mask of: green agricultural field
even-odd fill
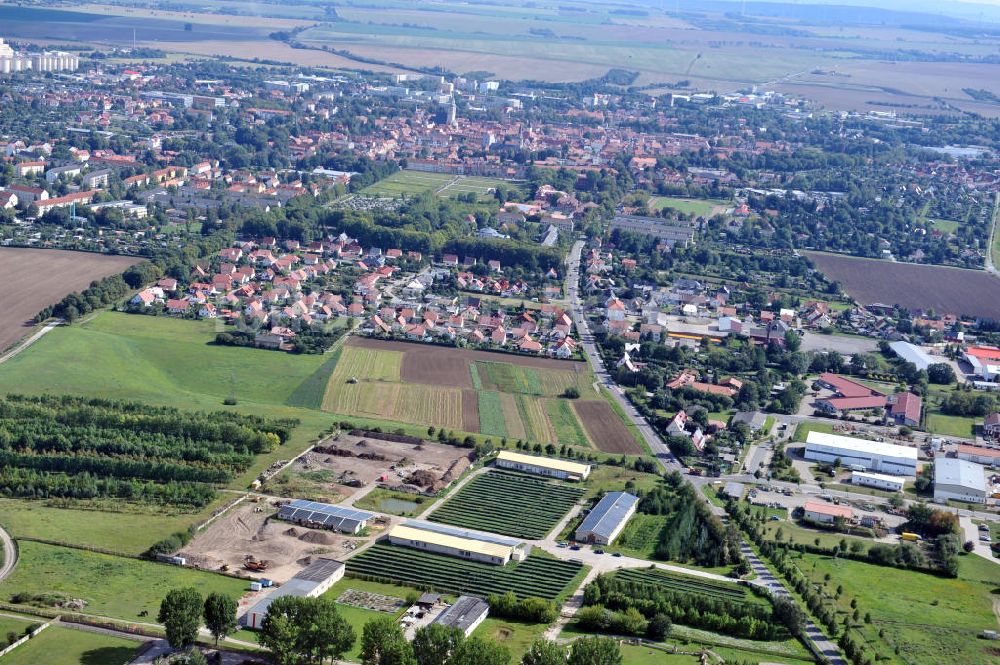
[[[58,626],[48,628],[34,638],[3,658],[3,665],[98,665],[124,665],[132,660],[141,646],[141,642],[103,634]]]
[[[188,526],[208,518],[214,510],[231,500],[232,496],[221,495],[219,499],[200,511],[192,513],[177,511],[151,509],[144,511],[124,512],[106,503],[89,504],[84,502],[60,502],[56,506],[37,501],[27,501],[7,499],[0,500],[0,523],[14,538],[27,537],[104,548],[129,554],[140,554],[156,542],[176,532],[186,530]]]
[[[668,207],[683,214],[692,214],[703,217],[708,217],[712,215],[714,211],[718,211],[730,205],[727,201],[708,199],[693,199],[666,197],[651,197],[649,201],[649,207],[654,210],[661,210]]]
[[[487,387],[508,393],[555,397],[562,395],[569,388],[576,388],[581,395],[593,394],[593,375],[588,371],[579,371],[551,369],[538,369],[497,361],[478,361],[473,364],[477,369],[477,373]]]
[[[565,594],[583,569],[582,564],[532,555],[522,562],[499,566],[379,542],[347,561],[347,575],[355,577],[398,582],[418,587],[459,594],[468,593],[484,596],[512,591],[520,597],[535,596],[554,600]]]
[[[145,611],[155,618],[161,600],[173,587],[194,586],[204,595],[217,590],[237,599],[248,589],[247,582],[216,574],[175,566],[26,541],[20,541],[20,559],[12,574],[0,586],[0,599],[9,602],[14,594],[59,594],[87,601],[86,613],[133,621],[141,619],[140,612]]]
[[[879,654],[879,659],[894,665],[936,665],[942,663],[962,663],[966,665],[992,665],[996,663],[996,652],[989,642],[976,638],[983,629],[998,629],[995,591],[1000,585],[1000,566],[975,555],[965,555],[960,558],[959,576],[955,579],[817,555],[803,554],[798,561],[799,569],[816,583],[825,585],[829,593],[841,584],[845,591],[836,603],[841,614],[851,613],[850,603],[855,597],[862,616],[870,611],[873,620],[870,626],[862,623],[860,629],[868,642]],[[826,574],[831,576],[831,582],[823,582]]]
[[[0,365],[0,385],[13,386],[25,394],[69,394],[135,401],[184,409],[211,411],[226,408],[243,413],[281,418],[297,418],[302,422],[286,445],[258,458],[249,470],[233,481],[232,487],[245,488],[254,477],[276,459],[286,459],[305,448],[316,435],[330,426],[330,416],[318,411],[287,406],[290,396],[322,366],[326,359],[320,355],[296,355],[256,349],[214,346],[215,323],[103,311],[82,323],[51,331],[32,346],[30,353],[23,353]],[[235,391],[238,405],[224,408],[223,401]]]
[[[330,384],[335,386],[346,383],[353,378],[363,381],[374,381],[399,382],[403,353],[348,345],[343,347],[330,378]]]
[[[492,532],[520,538],[542,539],[550,532],[583,495],[583,489],[554,481],[543,480],[517,474],[498,471],[490,471],[476,477],[432,513],[428,519],[436,522]]]
[[[499,392],[482,390],[478,392],[478,406],[480,430],[483,434],[505,438],[508,434],[504,418],[503,407]]]
[[[324,409],[348,417],[360,415],[414,424],[432,425],[455,430],[466,430],[462,404],[463,398],[461,389],[430,385],[381,382],[362,382],[351,384],[334,385],[337,375],[335,371],[331,384],[331,388],[324,399]]]
[[[569,401],[561,399],[550,399],[545,402],[546,412],[556,435],[556,443],[587,447],[592,445],[578,419]]]

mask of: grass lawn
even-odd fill
[[[139,613],[145,609],[150,615],[144,620],[154,620],[161,600],[171,588],[194,586],[204,595],[217,590],[237,599],[248,589],[248,582],[203,571],[25,541],[19,543],[21,559],[9,578],[0,585],[0,599],[7,601],[18,591],[35,594],[58,593],[87,600],[86,613],[130,620],[140,620]]]
[[[1000,566],[974,555],[960,557],[959,578],[951,579],[910,571],[815,555],[805,554],[797,561],[801,570],[817,583],[823,584],[823,576],[829,572],[832,579],[826,586],[832,590],[840,583],[845,591],[837,602],[839,612],[850,612],[850,600],[856,597],[861,613],[870,612],[874,622],[861,628],[866,638],[888,662],[913,665],[948,663],[962,663],[966,665],[984,665],[996,663],[996,653],[988,642],[977,639],[977,634],[986,629],[998,629],[998,620],[994,610],[996,595],[994,591],[1000,584]],[[880,629],[884,631],[884,639],[877,636]]]
[[[140,554],[155,542],[175,532],[184,530],[191,524],[208,518],[215,509],[232,499],[231,495],[223,494],[214,502],[197,513],[177,512],[159,512],[151,506],[147,513],[136,507],[137,512],[119,512],[90,509],[85,503],[74,504],[80,509],[48,506],[44,502],[0,499],[0,524],[15,537],[29,537],[104,548],[129,554]],[[104,504],[95,504],[100,509]]]
[[[686,214],[693,214],[697,216],[707,217],[711,215],[714,209],[718,207],[725,207],[729,205],[727,201],[708,199],[695,199],[668,197],[651,197],[649,201],[649,207],[654,210],[661,210],[668,207],[681,213]]]
[[[805,442],[809,432],[813,431],[831,434],[835,433],[833,424],[810,422],[805,422],[798,425],[792,439],[795,442]]]
[[[846,540],[850,543],[857,541],[864,542],[866,550],[871,542],[863,539],[834,532],[808,528],[786,520],[780,521],[768,521],[764,527],[767,537],[771,540],[776,540],[776,532],[780,529],[782,533],[782,542],[788,542],[790,537],[793,543],[803,543],[814,544],[817,538],[820,542],[820,546],[831,547],[838,545],[842,540]]]
[[[607,464],[603,464],[593,467],[591,474],[584,483],[585,491],[585,498],[592,499],[602,492],[623,491],[641,491],[645,492],[655,488],[660,483],[661,478],[655,474],[642,472]]]
[[[619,552],[627,556],[643,559],[652,560],[661,534],[667,523],[669,517],[665,515],[649,515],[637,512],[630,520],[613,545],[604,547],[607,552]]]
[[[3,658],[4,665],[101,665],[123,665],[131,660],[142,643],[113,636],[56,626],[48,628],[37,636]]]
[[[547,624],[533,624],[489,617],[473,632],[473,636],[486,638],[494,641],[507,648],[511,652],[512,662],[517,663],[535,640],[540,639],[547,628]]]
[[[22,636],[26,629],[32,626],[44,623],[46,619],[34,617],[25,617],[17,618],[5,612],[0,617],[0,639],[4,639],[11,633],[16,633],[19,637]]]
[[[973,428],[976,422],[974,417],[951,416],[939,413],[931,413],[926,416],[925,423],[926,429],[930,432],[934,434],[967,438],[973,438]]]

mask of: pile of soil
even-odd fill
[[[314,544],[331,545],[337,542],[336,538],[333,534],[316,531],[309,531],[298,537],[300,541]]]

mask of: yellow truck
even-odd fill
[[[918,534],[907,532],[903,532],[901,535],[901,540],[913,542],[919,541],[922,538]]]

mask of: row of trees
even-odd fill
[[[177,410],[118,401],[51,396],[29,397],[12,395],[0,401],[0,494],[29,498],[64,498],[85,499],[102,497],[203,507],[214,498],[213,486],[248,468],[256,454],[270,451],[287,439],[295,421],[275,421],[226,413],[182,413]]]
[[[325,597],[309,598],[282,595],[272,602],[259,632],[259,643],[269,651],[277,665],[320,665],[342,659],[358,642],[356,631],[338,611],[334,600]],[[510,665],[511,656],[507,648],[488,639],[477,637],[466,638],[462,630],[433,623],[417,630],[411,643],[407,640],[399,623],[388,615],[365,623],[360,637],[359,656],[363,665]],[[161,603],[157,620],[165,626],[167,640],[174,648],[187,649],[194,645],[203,624],[218,642],[236,629],[236,604],[232,598],[215,592],[204,599],[194,587],[171,590]],[[611,639],[594,637],[577,640],[569,647],[542,640],[535,642],[520,661],[522,665],[622,665],[622,657],[617,643]]]

